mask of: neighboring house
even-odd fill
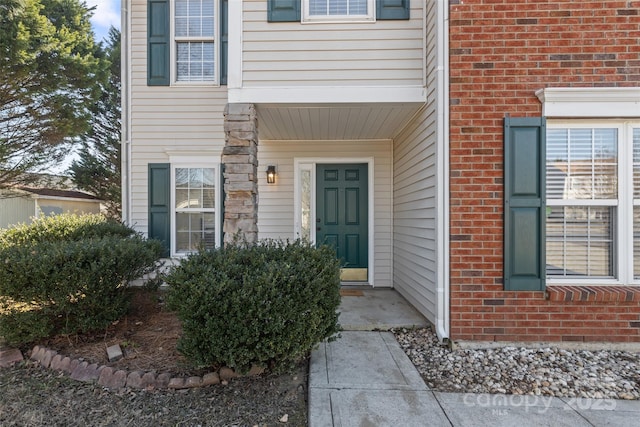
[[[334,244],[345,263],[344,282],[396,289],[433,323],[440,338],[456,340],[543,340],[640,341],[640,298],[632,274],[633,254],[632,148],[639,116],[638,10],[624,2],[591,2],[392,0],[123,0],[123,124],[123,219],[140,231],[165,242],[168,256],[179,258],[203,243],[210,248],[232,240],[238,231],[248,241],[264,238],[302,238]],[[545,169],[554,170],[548,180],[555,190],[544,196]],[[565,199],[578,191],[585,198]],[[572,121],[579,116],[598,121]]]
[[[5,228],[22,223],[30,223],[34,219],[44,215],[51,215],[63,213],[100,213],[101,207],[101,200],[94,196],[80,191],[45,188],[13,187],[0,190],[0,228]]]

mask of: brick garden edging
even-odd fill
[[[65,372],[73,379],[85,382],[96,382],[100,385],[112,389],[118,389],[126,387],[151,390],[158,389],[184,389],[209,386],[227,382],[232,379],[241,376],[231,368],[223,367],[216,372],[211,372],[202,376],[182,377],[173,377],[167,373],[157,374],[153,372],[117,370],[109,366],[94,364],[64,356],[51,349],[36,345],[31,352],[30,358],[45,368]],[[246,376],[260,375],[264,370],[258,367],[253,367]]]

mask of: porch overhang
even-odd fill
[[[259,131],[259,140],[325,140],[393,140],[409,122],[425,103],[395,103],[337,104],[333,103],[321,104],[275,104],[269,103],[255,104],[258,113]]]
[[[427,101],[426,89],[421,86],[308,86],[302,87],[292,86],[290,87],[249,87],[235,88],[229,87],[228,96],[229,103],[250,103],[255,105],[258,113],[260,140],[332,140],[393,139]]]

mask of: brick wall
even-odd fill
[[[578,341],[640,341],[640,289],[628,287],[617,288],[579,287],[571,288],[549,287],[547,292],[503,292],[503,117],[507,113],[514,117],[541,115],[541,105],[533,92],[546,87],[640,86],[640,1],[454,0],[450,0],[450,223],[451,337],[455,340]]]

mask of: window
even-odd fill
[[[374,20],[374,15],[375,4],[374,0],[303,0],[304,21],[349,20]]]
[[[216,58],[214,0],[175,0],[174,21],[175,59],[176,68],[175,70],[176,82],[210,82],[215,80]]]
[[[635,281],[640,279],[640,123],[638,127],[634,127],[632,132],[633,150],[633,164],[632,168],[633,172],[633,248],[634,260],[633,265],[634,277]]]
[[[177,166],[173,168],[174,184],[173,200],[174,212],[173,228],[174,240],[173,253],[182,254],[194,251],[201,247],[208,249],[216,247],[216,199],[217,177],[215,168],[207,167],[187,167]]]
[[[600,283],[628,283],[640,277],[640,123],[611,121],[596,124],[590,123],[549,124],[547,131],[546,148],[546,271],[549,280],[575,279],[596,280]]]
[[[302,17],[303,22],[352,21],[396,20],[409,20],[411,16],[410,0],[267,0],[267,22],[301,22],[301,8],[303,12]]]
[[[301,228],[300,236],[306,240],[311,241],[311,170],[307,169],[305,170],[301,170],[301,223],[300,230]]]

